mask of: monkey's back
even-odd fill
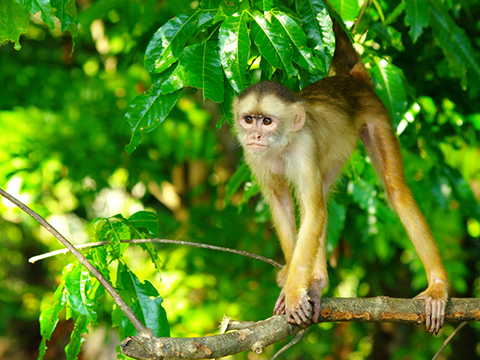
[[[372,112],[380,112],[388,114],[383,104],[368,83],[349,76],[337,75],[325,78],[307,87],[296,94],[304,106],[307,114],[306,126],[310,132],[316,135],[315,146],[319,149],[315,153],[321,156],[320,160],[324,169],[339,169],[351,154],[357,143],[361,132],[368,119],[372,117]],[[374,116],[381,121],[388,120],[388,116]]]

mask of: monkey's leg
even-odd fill
[[[308,293],[309,300],[313,307],[313,312],[312,321],[317,323],[320,315],[320,307],[323,289],[328,285],[327,258],[326,247],[327,223],[327,216],[324,222],[322,233],[320,240],[320,245],[316,256],[315,265],[313,269],[312,278],[310,282]],[[341,168],[343,164],[339,163],[330,170],[330,171],[324,174],[323,179],[323,198],[326,199],[331,186],[335,179],[338,172]],[[324,209],[328,208],[324,199]]]
[[[320,245],[316,257],[312,275],[307,295],[308,295],[309,301],[313,306],[313,312],[312,321],[317,323],[320,315],[320,307],[323,289],[327,286],[328,282],[328,277],[326,261],[326,221],[325,221],[322,233],[320,240]]]
[[[426,311],[426,328],[431,333],[437,333],[443,327],[446,302],[448,297],[447,292],[448,284],[447,275],[444,269],[437,247],[427,223],[411,193],[406,183],[404,175],[400,149],[395,134],[389,123],[388,117],[386,115],[378,121],[372,121],[363,129],[360,135],[367,149],[384,184],[389,199],[399,216],[424,266],[428,281],[428,288],[415,298],[425,299]]]

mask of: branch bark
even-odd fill
[[[260,321],[240,330],[220,335],[191,338],[163,338],[129,337],[123,340],[121,344],[122,353],[136,359],[201,359],[218,358],[246,351],[263,352],[265,347],[284,339],[300,331],[301,327],[289,324],[284,316],[274,316],[268,319]],[[425,321],[425,306],[423,300],[399,299],[381,296],[373,298],[326,298],[322,299],[320,322],[398,322],[420,324]],[[480,299],[465,299],[453,298],[448,301],[446,312],[445,322],[454,323],[480,320]]]

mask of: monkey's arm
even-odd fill
[[[299,204],[301,218],[297,241],[284,289],[285,301],[285,311],[289,322],[301,324],[310,320],[312,316],[312,307],[308,297],[308,293],[311,283],[313,270],[320,243],[326,217],[326,211],[323,193],[321,172],[316,163],[317,159],[309,156],[301,159],[297,159],[294,173],[286,170],[293,182]],[[309,144],[302,144],[302,146],[309,146]],[[324,274],[326,279],[328,274]]]
[[[296,227],[294,205],[290,188],[284,178],[279,176],[272,176],[267,183],[260,181],[265,196],[269,204],[273,222],[283,251],[286,263],[285,267],[280,271],[277,277],[277,283],[282,289],[285,284],[289,267],[293,256],[295,245]]]

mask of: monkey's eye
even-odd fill
[[[268,118],[266,118],[263,120],[263,124],[269,126],[267,125],[271,125],[273,123],[272,119]]]
[[[253,122],[253,118],[250,116],[245,116],[245,117],[244,121],[248,124],[254,123]]]

